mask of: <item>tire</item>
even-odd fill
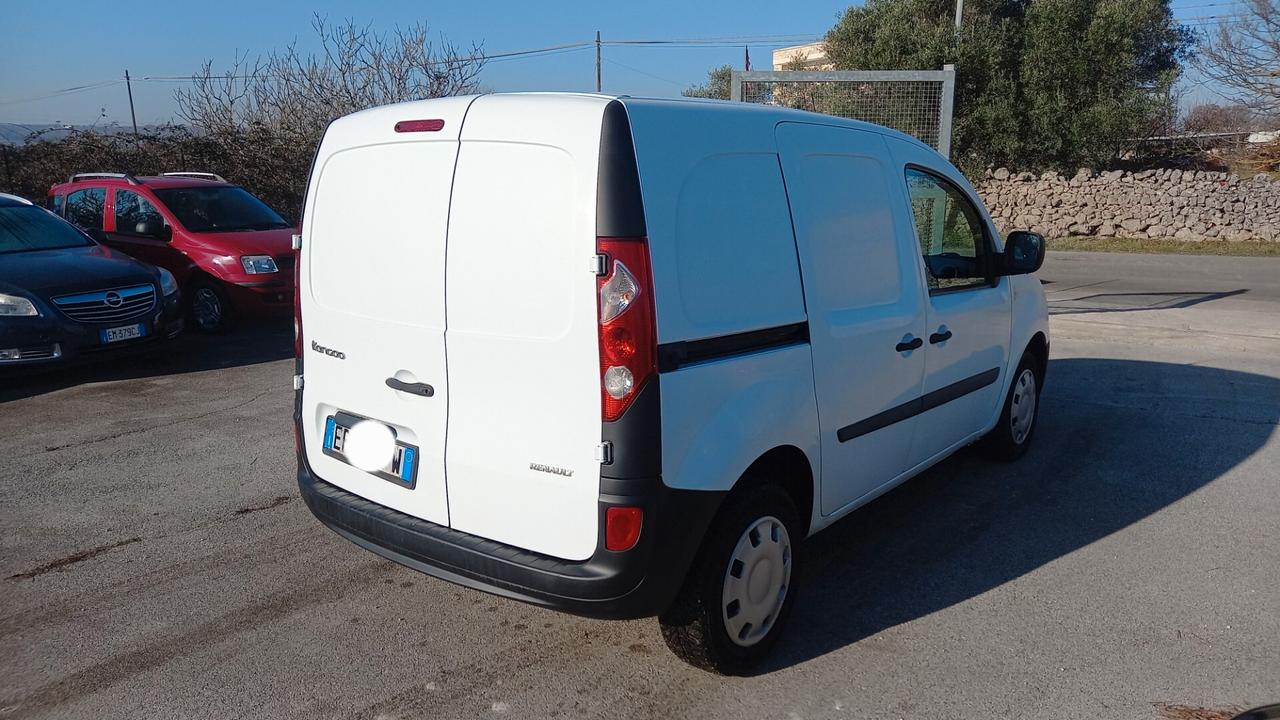
[[[803,534],[796,509],[789,495],[773,484],[752,488],[739,497],[730,499],[713,524],[675,602],[659,618],[663,639],[674,654],[692,665],[718,674],[744,675],[766,655],[779,638],[793,605],[800,574],[800,544]]]
[[[1024,455],[1029,447],[1036,428],[1039,405],[1039,392],[1043,384],[1040,361],[1028,350],[1023,355],[1017,368],[996,427],[981,440],[979,448],[987,458],[1002,461],[1013,461]]]
[[[232,309],[225,291],[217,283],[207,280],[200,280],[193,285],[188,296],[188,314],[194,328],[205,333],[216,333],[224,331],[230,326],[232,318]]]

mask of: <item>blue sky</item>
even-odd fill
[[[0,42],[0,122],[90,124],[105,110],[106,118],[97,122],[129,124],[127,93],[122,83],[47,99],[30,100],[65,88],[121,78],[126,67],[134,77],[190,75],[207,59],[226,69],[238,53],[260,54],[298,40],[303,47],[314,45],[309,23],[314,12],[335,20],[350,18],[384,30],[422,20],[457,44],[481,43],[488,54],[591,40],[598,29],[606,39],[659,39],[740,36],[821,36],[850,2],[838,0],[649,0],[645,2],[480,2],[402,2],[394,0],[216,0],[212,2],[111,0],[105,3],[67,0],[52,4],[9,0]],[[682,88],[705,78],[706,69],[721,64],[742,65],[742,47],[604,47],[603,89],[607,92],[677,96]],[[595,52],[589,48],[555,55],[493,62],[479,80],[493,90],[593,90]],[[138,81],[132,86],[140,124],[172,119],[174,83]],[[1224,0],[1173,0],[1177,17],[1196,18],[1218,11]],[[756,69],[769,69],[770,51],[780,43],[764,43],[750,48]]]
[[[333,20],[349,18],[384,30],[422,20],[460,46],[477,41],[489,54],[591,40],[598,28],[606,40],[741,36],[820,35],[832,26],[848,0],[777,0],[768,3],[739,0],[648,0],[644,2],[400,2],[393,0],[277,0],[197,2],[159,2],[62,0],[54,5],[19,0],[5,10],[0,56],[0,122],[48,122],[91,123],[105,106],[108,122],[129,123],[125,86],[117,85],[45,100],[11,102],[89,83],[120,78],[127,67],[133,76],[191,74],[208,58],[218,67],[228,67],[237,52],[261,53],[297,40],[305,46],[311,43],[310,17],[317,12]],[[683,48],[606,47],[602,81],[605,92],[676,96],[683,87],[703,79],[709,66],[742,62],[742,47]],[[585,49],[558,55],[494,62],[484,70],[480,82],[495,90],[594,90],[594,49]],[[134,95],[140,123],[169,119],[174,111],[172,82],[135,82]],[[752,47],[752,60],[758,69],[769,69],[770,45]]]

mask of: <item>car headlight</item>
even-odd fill
[[[32,301],[24,297],[11,295],[0,293],[0,317],[37,316],[40,314],[34,305]]]
[[[251,256],[241,256],[241,263],[246,274],[253,274],[276,273],[278,269],[272,257],[264,255],[255,255]]]
[[[178,292],[178,285],[175,278],[172,273],[163,268],[157,268],[160,276],[160,287],[162,295],[167,297]]]

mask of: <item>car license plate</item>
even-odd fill
[[[145,337],[147,333],[145,324],[137,324],[113,328],[100,329],[100,341],[104,344]]]
[[[387,465],[371,474],[412,489],[416,481],[418,450],[415,446],[397,441],[395,452]],[[351,464],[343,452],[346,435],[354,424],[367,418],[358,417],[347,413],[339,413],[326,418],[323,448],[325,453],[347,464]]]

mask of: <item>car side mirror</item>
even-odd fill
[[[1042,235],[1028,231],[1012,231],[1007,235],[1003,255],[1004,275],[1016,275],[1033,273],[1040,269],[1045,258],[1046,244]]]
[[[166,241],[170,239],[171,235],[171,230],[168,226],[157,220],[144,220],[137,223],[135,227],[135,233],[139,235],[150,237]]]

